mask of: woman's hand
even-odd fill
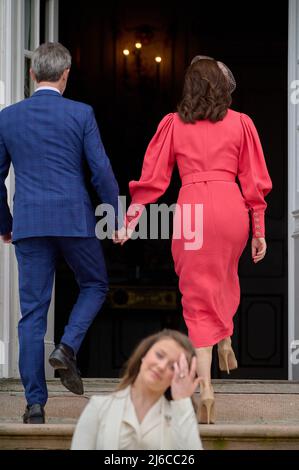
[[[196,376],[196,357],[192,358],[190,370],[189,371],[188,363],[186,357],[183,352],[180,357],[178,362],[174,363],[174,373],[171,385],[171,393],[174,400],[177,400],[189,397],[191,397],[199,384],[200,378]]]
[[[123,245],[126,241],[130,239],[135,230],[137,224],[145,208],[145,206],[141,204],[137,203],[132,203],[128,208],[124,222],[124,226],[119,230],[115,230],[112,234],[112,239],[115,244],[119,244]]]
[[[125,226],[120,229],[121,230],[116,230],[112,233],[112,237],[113,243],[123,245],[126,241],[130,239],[134,230],[125,227]]]
[[[253,237],[251,246],[252,250],[252,256],[254,263],[256,263],[262,260],[265,256],[267,247],[266,243],[265,238],[254,238]]]

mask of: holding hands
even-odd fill
[[[124,226],[121,229],[117,230],[115,230],[112,234],[112,239],[114,244],[119,244],[123,245],[126,241],[130,239],[134,230]]]
[[[141,204],[137,203],[132,203],[128,209],[124,220],[124,224],[122,228],[118,230],[116,230],[112,233],[112,237],[113,243],[122,245],[131,238],[137,224],[142,214],[145,207]]]

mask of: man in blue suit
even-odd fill
[[[83,385],[76,363],[76,355],[88,329],[103,304],[108,288],[107,274],[100,241],[95,236],[96,219],[84,181],[83,165],[86,158],[92,174],[92,183],[103,203],[110,204],[114,209],[117,217],[119,191],[109,160],[105,152],[92,108],[88,105],[63,98],[71,65],[71,57],[69,51],[59,43],[46,43],[37,48],[33,55],[31,74],[38,86],[33,96],[4,109],[0,114],[0,236],[5,243],[14,242],[18,265],[21,312],[22,316],[18,326],[20,350],[19,366],[27,403],[23,423],[45,423],[44,406],[48,398],[44,367],[44,338],[47,326],[47,314],[51,298],[57,253],[61,253],[73,271],[80,288],[80,293],[71,313],[60,342],[50,356],[49,362],[59,373],[63,385],[75,394],[83,394]],[[15,173],[15,190],[13,219],[9,210],[5,181],[12,161]]]

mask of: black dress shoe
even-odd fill
[[[58,371],[62,383],[67,389],[75,394],[82,395],[84,391],[83,383],[76,362],[76,358],[72,350],[69,346],[59,343],[51,354],[49,358],[49,363],[54,369]]]
[[[45,415],[44,408],[42,405],[38,404],[35,404],[31,405],[27,405],[25,412],[23,416],[23,423],[26,424],[44,424],[45,422]]]

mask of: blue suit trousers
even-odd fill
[[[51,299],[57,256],[60,252],[72,270],[80,289],[79,295],[71,313],[60,342],[67,344],[77,353],[87,331],[104,302],[108,289],[108,281],[105,262],[100,241],[96,238],[62,237],[35,237],[21,239],[15,242],[15,250],[18,263],[21,316],[18,327],[20,351],[19,365],[21,378],[25,389],[25,396],[29,405],[37,403],[44,405],[48,397],[44,366],[44,338],[47,328],[47,315]]]

